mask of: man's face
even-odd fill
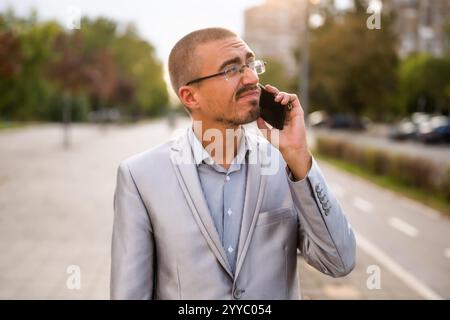
[[[242,73],[238,73],[227,80],[222,76],[215,77],[201,81],[198,85],[198,95],[199,99],[198,120],[204,120],[216,122],[230,126],[235,126],[255,121],[259,116],[259,100],[260,90],[257,85],[259,80],[258,75],[253,71],[245,67]],[[199,77],[207,76],[213,74],[224,71],[228,67],[235,65],[239,67],[245,64],[255,60],[255,55],[249,48],[246,43],[237,37],[231,37],[226,39],[207,43],[197,47],[196,54],[199,60],[200,71]]]

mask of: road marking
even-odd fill
[[[372,212],[373,208],[372,204],[362,198],[358,197],[354,197],[352,204],[357,208],[362,211],[367,212]]]
[[[363,250],[392,272],[392,273],[405,282],[406,284],[420,295],[426,299],[433,300],[443,300],[443,298],[421,281],[401,266],[380,249],[362,236],[354,232],[357,239],[357,245]]]
[[[446,257],[450,259],[450,248],[446,248],[448,249],[445,249],[444,254]]]
[[[418,233],[418,230],[413,226],[396,217],[390,217],[388,223],[389,221],[389,225],[393,227],[407,235],[411,237],[416,237]]]

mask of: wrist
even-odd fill
[[[289,169],[292,173],[296,181],[304,179],[307,175],[312,165],[312,157],[311,153],[307,150],[290,150],[282,153],[284,159]]]

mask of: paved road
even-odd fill
[[[78,125],[72,129],[72,149],[64,150],[61,146],[60,126],[44,125],[0,132],[0,298],[107,299],[109,287],[109,260],[112,218],[112,200],[118,163],[125,158],[166,140],[172,131],[165,122],[158,121],[132,126],[112,126],[102,130],[90,125]],[[321,167],[336,195],[340,200],[358,236],[358,252],[356,269],[349,276],[339,279],[332,279],[313,270],[300,259],[299,268],[303,297],[307,299],[391,299],[450,298],[450,223],[431,209],[381,189],[367,182],[344,173],[322,163]],[[81,289],[69,290],[66,283],[69,276],[66,269],[73,264],[81,269]],[[373,266],[379,266],[381,289],[370,290],[366,284]]]

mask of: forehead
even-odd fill
[[[216,70],[224,62],[231,59],[238,57],[243,62],[245,61],[248,54],[252,54],[254,56],[253,52],[243,40],[238,37],[230,37],[230,38],[214,41],[199,45],[196,51],[196,55],[199,59],[202,66],[204,70]]]

